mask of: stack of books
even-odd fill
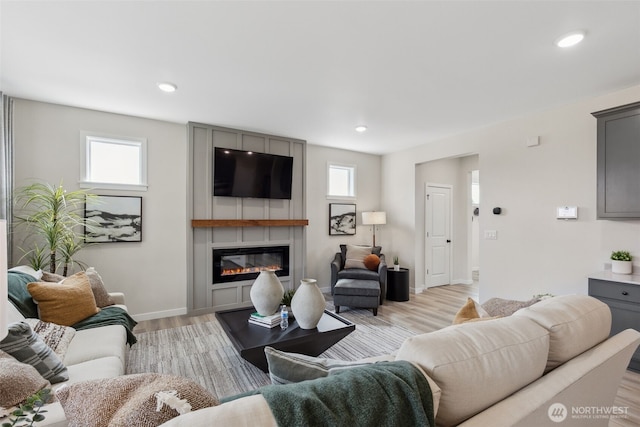
[[[256,312],[255,312],[250,315],[249,322],[250,323],[257,325],[268,328],[272,328],[280,325],[280,311],[274,314],[269,316],[263,316]]]

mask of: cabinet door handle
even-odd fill
[[[627,291],[622,291],[622,295],[626,295],[624,296],[628,295],[628,292]]]

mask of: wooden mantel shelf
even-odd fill
[[[192,227],[195,228],[229,227],[277,227],[300,226],[308,226],[308,219],[276,219],[272,220],[262,219],[244,219],[240,220],[232,219],[192,219]]]

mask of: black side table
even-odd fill
[[[405,268],[401,268],[397,271],[392,267],[387,269],[387,288],[386,299],[393,301],[409,301],[409,269]]]

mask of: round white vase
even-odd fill
[[[611,261],[612,269],[612,273],[617,274],[631,274],[632,272],[632,261],[623,261],[613,260]]]
[[[291,304],[292,309],[295,314],[296,321],[301,329],[315,329],[323,314],[326,304],[324,297],[318,287],[315,279],[302,279],[300,286],[295,293],[292,299]]]
[[[275,273],[275,270],[262,270],[251,287],[250,292],[250,298],[256,310],[260,315],[269,316],[277,312],[280,306],[284,292],[284,288]]]

